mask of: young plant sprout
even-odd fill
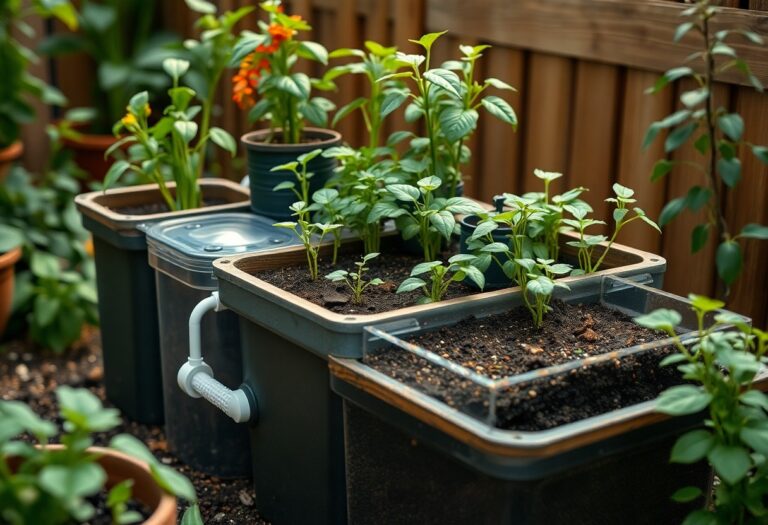
[[[345,212],[348,207],[348,199],[339,198],[339,193],[336,189],[328,188],[323,188],[313,193],[312,198],[313,202],[308,208],[311,212],[315,212],[314,217],[316,221],[320,221],[331,224],[346,224],[345,216]],[[333,251],[332,264],[336,264],[338,252],[341,242],[342,228],[337,228],[331,231],[333,238]]]
[[[409,278],[403,281],[395,293],[406,293],[420,288],[424,291],[425,295],[419,299],[419,305],[441,301],[451,284],[455,282],[460,282],[467,278],[473,281],[480,289],[484,288],[485,278],[482,272],[471,264],[476,260],[475,256],[468,254],[458,254],[448,259],[448,264],[444,265],[441,261],[434,261],[419,263],[412,270]],[[430,285],[418,276],[429,273]]]
[[[311,280],[315,281],[318,277],[318,261],[319,253],[324,237],[329,233],[343,226],[340,224],[318,223],[310,223],[309,218],[310,212],[305,201],[298,201],[289,206],[293,213],[297,218],[297,222],[282,222],[273,224],[273,226],[292,230],[300,240],[304,246]],[[315,244],[312,243],[314,235],[317,235],[317,240]]]
[[[605,224],[604,222],[585,218],[586,214],[584,208],[572,209],[567,208],[576,219],[563,219],[564,223],[576,229],[581,237],[578,241],[568,241],[568,245],[578,248],[578,255],[580,270],[574,273],[592,273],[598,270],[623,227],[636,220],[642,220],[660,232],[658,225],[646,215],[642,209],[637,207],[633,208],[634,216],[627,218],[630,211],[626,206],[637,201],[633,199],[634,191],[617,183],[612,186],[616,196],[605,200],[614,204],[613,217],[615,224],[613,232],[610,238],[604,235],[585,235],[585,228],[597,224]],[[593,255],[595,247],[606,241],[608,241],[600,257],[595,261]]]
[[[353,294],[353,304],[362,304],[362,296],[365,290],[370,286],[378,286],[384,283],[381,279],[375,278],[366,282],[362,276],[368,269],[365,264],[379,255],[379,253],[370,253],[363,256],[362,261],[354,263],[357,267],[357,271],[352,273],[342,270],[337,270],[327,275],[326,278],[334,282],[343,281],[349,287]]]
[[[554,280],[556,276],[566,275],[571,272],[571,265],[557,263],[550,259],[516,259],[514,263],[525,271],[526,275],[521,285],[524,302],[532,316],[536,328],[541,328],[545,314],[551,311],[550,303],[555,288],[570,289],[566,284]]]
[[[309,202],[309,198],[310,180],[314,174],[308,171],[308,163],[323,152],[320,148],[314,150],[297,157],[296,161],[289,162],[272,168],[270,172],[285,171],[289,171],[293,173],[298,183],[298,190],[295,182],[291,181],[285,181],[281,182],[274,187],[272,191],[291,190],[301,202]]]

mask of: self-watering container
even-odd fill
[[[671,494],[687,485],[708,489],[710,474],[707,464],[670,465],[669,454],[676,437],[701,423],[703,417],[669,418],[654,411],[655,395],[680,379],[675,367],[659,368],[659,362],[673,350],[669,337],[493,380],[414,343],[411,338],[446,325],[410,319],[366,328],[362,359],[331,358],[332,387],[344,400],[349,523],[375,523],[378,515],[394,517],[389,523],[514,523],[518,524],[679,523],[698,503],[683,505],[670,501]],[[595,302],[633,317],[660,308],[671,308],[683,314],[682,329],[691,331],[681,339],[692,344],[697,321],[687,300],[623,279],[607,276],[592,294],[564,295],[566,302]],[[580,418],[555,427],[540,423],[541,431],[529,425],[544,413],[547,423],[576,408],[583,408],[584,392],[592,399],[633,398],[634,383],[650,382],[658,392],[644,395],[644,399],[613,404],[620,407],[603,411],[598,402]],[[423,379],[402,381],[371,366],[384,351],[404,355]],[[429,388],[439,381],[462,385],[446,397],[437,389]],[[488,312],[473,312],[481,320]],[[520,303],[519,295],[510,304]]]
[[[303,248],[285,248],[272,253],[223,258],[214,262],[221,302],[240,316],[243,345],[244,380],[253,390],[258,403],[259,421],[250,430],[257,504],[264,516],[275,522],[337,523],[346,512],[342,400],[330,390],[328,356],[361,358],[364,326],[413,317],[425,323],[456,321],[479,311],[498,312],[506,309],[519,288],[477,294],[427,305],[419,305],[374,315],[350,315],[334,313],[297,296],[284,291],[258,278],[258,271],[305,263],[306,257]],[[566,279],[574,294],[595,294],[603,275],[641,275],[655,286],[660,286],[666,264],[663,258],[623,246],[615,246],[606,258],[606,269],[591,276]],[[397,243],[397,239],[382,238],[382,258]],[[360,243],[346,243],[340,249],[360,254],[362,249]],[[322,259],[328,257],[332,247],[326,245],[321,252]]]
[[[205,400],[192,398],[178,386],[177,377],[180,367],[188,362],[189,353],[203,355],[211,376],[224,385],[238,386],[242,379],[242,369],[238,315],[228,311],[206,314],[217,306],[211,296],[217,289],[217,281],[213,274],[213,261],[219,257],[264,251],[294,244],[294,238],[288,231],[275,228],[272,220],[246,213],[228,213],[164,221],[154,225],[146,230],[150,265],[156,270],[157,296],[166,434],[170,448],[186,463],[207,473],[223,477],[249,476],[251,472],[248,425],[239,424]]]
[[[249,191],[232,182],[221,179],[204,179],[199,182],[205,207],[174,212],[166,211],[157,184],[144,185],[80,194],[74,200],[81,214],[84,227],[92,233],[94,249],[106,396],[128,418],[142,423],[159,424],[163,423],[163,408],[156,296],[154,271],[147,262],[147,246],[145,236],[138,226],[169,219],[224,212],[247,211],[249,206]],[[168,183],[169,191],[175,192],[175,183]]]

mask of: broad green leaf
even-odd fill
[[[708,240],[709,236],[709,224],[706,223],[697,225],[692,231],[691,236],[691,253],[696,253],[702,249],[705,245]]]
[[[314,159],[320,155],[321,155],[323,150],[319,148],[313,150],[306,153],[302,154],[297,157],[297,161],[303,166],[309,163]]]
[[[742,442],[761,454],[768,454],[768,426],[765,421],[757,423],[753,423],[741,429],[739,436]],[[750,394],[758,394],[762,396],[759,402],[761,404],[753,403],[745,403],[753,406],[758,406],[766,410],[766,395],[756,391],[751,391]],[[741,400],[744,401],[744,395]]]
[[[197,503],[197,498],[195,489],[191,482],[186,477],[167,466],[157,463],[152,463],[150,466],[151,473],[156,482],[164,489],[170,493],[191,503]]]
[[[482,99],[481,103],[488,112],[500,120],[516,128],[518,123],[518,119],[514,110],[504,99],[491,95]]]
[[[657,330],[662,330],[666,332],[671,332],[682,322],[682,317],[677,311],[669,309],[658,309],[650,313],[637,317],[633,320],[637,324],[644,327]]]
[[[297,50],[297,55],[319,62],[324,65],[327,65],[329,56],[325,47],[318,43],[309,41],[300,41]]]
[[[695,309],[705,313],[723,308],[726,304],[724,302],[719,300],[710,298],[705,296],[694,294],[689,294],[688,298]]]
[[[768,164],[768,147],[764,146],[751,146],[752,152],[763,164]]]
[[[441,178],[434,176],[429,176],[421,179],[417,182],[418,187],[424,192],[429,192],[434,191],[439,188],[442,184]]]
[[[156,463],[157,460],[144,443],[132,435],[126,434],[119,434],[110,440],[109,447],[124,453],[148,464]]]
[[[185,511],[181,521],[181,525],[204,525],[204,522],[198,504],[193,504]]]
[[[193,11],[204,14],[215,14],[217,9],[215,5],[207,1],[203,0],[185,0],[188,7]]]
[[[720,444],[714,447],[708,454],[708,458],[718,475],[726,482],[732,485],[738,483],[746,475],[747,471],[751,468],[752,464],[749,454],[746,449],[738,446],[731,446]]]
[[[44,294],[40,294],[35,297],[33,312],[35,321],[37,325],[43,328],[47,327],[56,317],[59,313],[61,305],[61,300],[55,296],[51,297]]]
[[[756,390],[748,390],[739,396],[740,401],[745,404],[750,406],[763,408],[764,410],[768,411],[768,396],[764,393],[760,391]]]
[[[675,492],[671,497],[672,500],[680,503],[685,503],[690,502],[702,496],[703,495],[702,490],[698,487],[693,486],[689,486],[680,489]]]
[[[672,200],[665,205],[659,217],[659,225],[663,228],[685,209],[686,205],[686,197],[680,197]]]
[[[490,253],[505,253],[510,251],[510,247],[506,243],[498,242],[493,242],[488,244],[481,248],[481,252]]]
[[[180,78],[188,71],[190,64],[188,61],[180,59],[174,58],[168,58],[163,61],[162,66],[164,70],[168,75],[177,80]]]
[[[48,465],[43,467],[38,476],[38,482],[43,489],[52,494],[67,501],[71,501],[76,498],[92,495],[100,491],[106,480],[106,475],[103,469],[96,463],[80,463],[71,466],[57,465]]]
[[[237,152],[237,146],[235,140],[231,134],[221,128],[213,127],[210,130],[210,137],[212,141],[226,151],[230,152],[233,158]]]
[[[61,272],[59,258],[52,254],[44,251],[39,251],[37,250],[32,253],[30,264],[30,268],[34,276],[43,279],[58,279]]]
[[[467,240],[472,241],[478,239],[483,238],[490,233],[498,228],[498,223],[492,220],[485,220],[485,221],[478,223],[475,229],[471,235]]]
[[[447,211],[443,210],[429,217],[430,222],[445,239],[449,240],[454,230],[455,222],[453,214]]]
[[[690,122],[675,129],[670,133],[665,142],[665,152],[670,153],[677,149],[685,143],[696,129],[698,124],[694,122]]]
[[[390,90],[385,96],[381,104],[380,111],[380,116],[384,118],[397,109],[408,99],[408,92],[401,90]]]
[[[743,261],[741,249],[738,243],[734,241],[725,241],[718,246],[716,253],[716,265],[719,277],[728,285],[732,284],[737,278],[741,272]]]
[[[741,231],[739,235],[741,237],[747,238],[764,240],[768,240],[768,226],[761,225],[753,223],[751,223],[744,226]]]
[[[742,118],[737,112],[720,116],[718,120],[718,125],[721,131],[728,137],[735,142],[738,142],[742,137],[744,129],[744,123]]]
[[[452,71],[445,69],[436,68],[425,72],[423,77],[433,84],[438,86],[452,95],[457,99],[461,99],[461,81],[457,75]]]
[[[447,139],[451,142],[455,142],[467,137],[475,131],[478,119],[478,112],[472,109],[466,110],[461,108],[453,107],[449,107],[440,112],[440,128]]]
[[[292,181],[282,181],[273,187],[272,190],[273,191],[291,190],[295,188],[296,187],[294,182]]]
[[[468,278],[476,284],[481,290],[484,289],[485,283],[485,277],[482,271],[477,268],[473,266],[467,266],[463,268],[463,270]]]
[[[657,400],[656,410],[669,415],[677,416],[697,413],[703,410],[708,406],[712,399],[712,395],[703,390],[692,385],[681,385],[672,387],[661,393]]]
[[[411,277],[406,279],[401,283],[395,293],[405,293],[413,291],[426,286],[426,282],[418,278]]]
[[[735,157],[730,159],[724,158],[720,158],[717,163],[717,170],[724,183],[730,188],[732,188],[736,186],[740,180],[741,176],[741,163],[740,159]]]
[[[700,509],[692,512],[686,517],[682,524],[683,525],[720,525],[720,522],[714,513],[706,510]]]
[[[679,25],[676,30],[673,39],[674,42],[679,42],[688,31],[693,28],[695,24],[692,22],[686,22]]]
[[[409,185],[403,184],[391,184],[386,186],[387,191],[389,192],[399,200],[404,201],[409,201],[413,202],[418,201],[421,195],[419,189]]]
[[[428,262],[423,262],[416,265],[411,271],[410,276],[414,276],[423,274],[431,271],[442,264],[440,261],[432,261]]]
[[[709,96],[709,90],[705,88],[701,88],[695,90],[684,92],[680,97],[681,102],[687,107],[692,109],[706,101]]]
[[[651,181],[655,182],[665,176],[674,168],[675,162],[664,159],[660,159],[654,166],[653,171],[651,177]]]
[[[495,78],[486,78],[484,83],[493,87],[497,89],[506,90],[517,91],[517,89],[503,81]]]
[[[24,241],[24,237],[22,233],[18,228],[0,223],[0,254],[7,252],[18,246],[22,245]]]
[[[174,131],[178,133],[182,140],[186,143],[188,143],[193,140],[196,135],[198,130],[198,124],[192,121],[176,121],[174,124]]]
[[[707,203],[711,197],[711,190],[708,188],[700,186],[692,186],[689,190],[685,198],[686,207],[690,210],[696,212],[703,208]]]
[[[448,32],[446,31],[439,32],[429,33],[422,36],[417,40],[410,40],[408,41],[422,46],[426,50],[430,50],[435,41],[441,36]]]

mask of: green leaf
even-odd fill
[[[22,233],[18,228],[10,226],[4,224],[0,224],[0,254],[7,252],[23,244],[24,240],[24,237]]]
[[[710,147],[710,142],[709,135],[703,133],[694,143],[694,147],[700,154],[705,155]]]
[[[391,184],[386,186],[387,191],[394,195],[398,200],[410,202],[418,201],[421,194],[419,190],[412,186],[404,184]]]
[[[692,231],[691,236],[691,253],[696,253],[702,249],[706,244],[708,240],[709,236],[709,224],[706,223],[697,225]]]
[[[716,42],[712,49],[712,54],[717,55],[722,55],[729,56],[734,58],[737,56],[735,51],[733,48],[722,42]]]
[[[391,113],[399,108],[408,98],[408,92],[401,90],[392,90],[387,92],[381,104],[380,113],[381,118],[384,118]]]
[[[468,239],[468,241],[473,241],[484,237],[490,233],[498,228],[498,224],[492,220],[486,220],[479,223],[471,235]]]
[[[169,467],[156,462],[149,465],[153,477],[158,484],[165,490],[170,493],[191,503],[197,503],[197,498],[194,486],[186,477]]]
[[[221,128],[215,127],[210,127],[210,137],[212,141],[226,151],[230,152],[233,158],[237,152],[237,147],[234,137],[226,131]]]
[[[665,142],[665,149],[666,153],[670,153],[684,144],[690,137],[697,127],[699,125],[694,122],[690,122],[677,128],[669,134]]]
[[[690,502],[702,496],[703,494],[700,488],[692,486],[688,486],[680,489],[675,492],[671,497],[672,500],[681,503],[685,503]]]
[[[672,387],[661,393],[657,400],[656,410],[669,415],[678,416],[698,413],[706,408],[712,400],[712,395],[703,390],[692,385],[681,385]]]
[[[58,279],[61,272],[59,258],[52,254],[44,251],[37,251],[37,250],[32,253],[30,264],[30,268],[34,276],[43,279]]]
[[[667,175],[673,168],[675,164],[675,162],[664,159],[659,159],[654,166],[653,171],[651,177],[651,181],[655,182],[660,179]]]
[[[451,70],[437,68],[427,71],[423,74],[424,78],[433,84],[438,86],[452,95],[457,99],[461,98],[460,88],[461,84],[461,81],[457,75]]]
[[[188,143],[193,140],[196,135],[198,130],[198,124],[192,121],[176,121],[174,124],[174,131],[178,133],[182,140],[186,143]]]
[[[131,435],[127,434],[119,434],[110,440],[109,447],[124,453],[134,458],[149,464],[155,463],[158,461],[142,441]]]
[[[721,178],[726,185],[731,188],[735,187],[738,183],[741,177],[741,160],[735,157],[730,159],[724,158],[720,158],[717,163],[717,170]]]
[[[768,147],[764,146],[753,146],[751,147],[753,155],[757,157],[762,163],[768,165]]]
[[[215,14],[217,9],[215,5],[207,1],[203,0],[185,0],[188,7],[193,11],[204,14]]]
[[[297,98],[303,98],[304,94],[301,87],[297,84],[293,77],[284,75],[282,75],[277,78],[277,80],[275,84],[275,88],[286,93],[291,95]]]
[[[679,25],[676,30],[673,39],[674,42],[679,42],[688,31],[693,28],[695,24],[692,22],[686,22]]]
[[[686,197],[680,197],[672,200],[665,205],[659,217],[659,226],[663,228],[667,224],[670,222],[686,208]]]
[[[495,117],[504,122],[516,128],[518,123],[517,117],[513,108],[502,98],[494,96],[487,96],[481,100],[481,103],[486,110]]]
[[[715,514],[706,510],[700,509],[692,512],[687,516],[682,525],[721,525]]]
[[[119,413],[116,409],[104,408],[99,398],[85,388],[73,388],[66,386],[61,386],[55,391],[65,419],[80,428],[91,431],[109,431],[120,423]]]
[[[768,226],[764,226],[759,224],[751,223],[744,226],[741,231],[739,235],[740,237],[747,238],[764,240],[768,240]]]
[[[743,403],[750,406],[757,407],[761,408],[768,411],[768,396],[764,393],[760,391],[756,390],[748,390],[740,395],[739,399]]]
[[[345,105],[338,109],[333,118],[331,124],[332,127],[335,127],[338,123],[340,121],[347,116],[357,109],[366,105],[368,100],[364,97],[360,97]]]
[[[410,274],[412,276],[420,275],[431,271],[442,264],[440,261],[432,261],[428,262],[424,262],[420,263],[413,267]]]
[[[325,47],[318,43],[310,41],[300,41],[299,45],[297,49],[297,54],[302,57],[319,62],[324,65],[327,65],[329,56]]]
[[[639,325],[648,328],[658,330],[662,330],[666,332],[672,332],[682,321],[682,317],[677,311],[669,309],[657,309],[650,313],[635,318],[634,322]]]
[[[708,458],[718,475],[727,483],[733,485],[739,482],[746,475],[752,464],[749,454],[743,447],[718,444],[708,453]]]
[[[295,188],[295,183],[292,181],[282,181],[273,187],[272,190],[273,191],[290,190]]]
[[[684,92],[680,97],[681,102],[687,107],[692,109],[706,101],[709,96],[709,90],[705,88],[700,88],[695,90]]]
[[[174,79],[177,80],[179,79],[188,71],[190,64],[188,61],[176,58],[167,58],[162,62],[162,66],[165,72]]]
[[[99,492],[106,481],[106,475],[103,469],[96,463],[82,463],[69,466],[57,465],[48,465],[42,468],[38,476],[38,482],[42,488],[51,494],[68,501],[85,496],[89,496]]]
[[[705,313],[717,310],[722,308],[726,305],[723,301],[696,294],[689,294],[689,300],[691,301],[692,307],[701,312]]]
[[[41,294],[36,296],[34,303],[34,307],[33,311],[36,324],[41,327],[48,327],[55,318],[59,312],[62,303],[58,297],[51,297],[47,295]]]
[[[719,277],[728,285],[732,284],[737,278],[741,272],[743,261],[741,249],[738,243],[734,241],[725,241],[718,246],[716,253],[716,265]]]
[[[478,113],[472,109],[466,110],[456,107],[449,107],[440,112],[440,127],[447,140],[451,142],[456,142],[470,135],[476,128],[478,117]]]
[[[742,442],[761,454],[768,454],[768,424],[764,421],[757,423],[751,423],[747,426],[742,428],[739,435]],[[758,406],[766,410],[765,402],[766,404],[765,395],[756,391],[751,391],[750,393],[763,395]],[[742,401],[744,401],[743,396],[742,397]],[[751,406],[755,406],[753,403]]]
[[[728,137],[735,142],[740,141],[744,130],[744,123],[742,118],[737,112],[720,116],[718,120],[718,125],[721,131]]]
[[[427,286],[424,280],[417,278],[411,277],[404,280],[400,285],[396,291],[396,293],[406,293]]]
[[[695,212],[704,207],[711,197],[711,189],[700,186],[692,186],[689,190],[685,198],[685,203],[688,209]]]
[[[429,216],[430,222],[445,239],[449,240],[454,230],[455,222],[453,214],[447,211],[443,210],[439,212]]]
[[[183,516],[181,521],[181,525],[204,525],[201,513],[198,504],[193,504],[186,510]]]
[[[506,90],[517,91],[517,89],[503,81],[499,79],[493,78],[486,78],[484,83],[498,89],[502,90]]]
[[[443,31],[441,32],[429,33],[424,35],[417,40],[410,40],[408,41],[422,46],[426,50],[430,50],[435,41],[441,36],[448,31]]]

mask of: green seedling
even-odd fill
[[[433,261],[420,263],[413,268],[409,277],[400,284],[396,293],[405,293],[419,289],[423,290],[425,295],[418,300],[420,304],[432,303],[441,301],[452,283],[464,281],[467,277],[476,284],[480,289],[484,289],[485,281],[483,273],[471,264],[476,260],[475,256],[467,254],[459,254],[449,258],[447,266],[440,261]],[[431,284],[416,276],[427,274]]]
[[[572,271],[571,265],[556,263],[550,259],[516,259],[514,263],[526,272],[526,277],[521,285],[524,303],[531,314],[536,328],[542,328],[545,313],[551,311],[550,303],[555,288],[570,289],[566,284],[556,281],[554,277],[566,275]]]
[[[368,269],[365,264],[379,255],[379,253],[370,253],[363,256],[362,261],[354,263],[357,267],[357,271],[351,273],[344,270],[337,270],[327,275],[326,278],[334,282],[338,282],[343,281],[353,293],[353,304],[362,304],[362,296],[365,290],[370,286],[378,286],[384,283],[381,279],[375,278],[369,281],[365,281],[363,275]]]
[[[341,198],[337,190],[330,188],[324,188],[313,193],[313,203],[309,206],[309,210],[314,213],[315,220],[324,223],[332,224],[336,223],[342,225],[346,223],[345,213],[349,207],[349,198]],[[341,245],[343,228],[337,228],[331,231],[333,238],[333,248],[332,265],[336,264],[339,249]]]
[[[316,281],[319,273],[318,266],[319,253],[323,240],[327,234],[342,227],[342,224],[317,223],[310,223],[309,216],[311,214],[305,201],[296,201],[289,208],[297,218],[297,222],[284,222],[276,223],[272,226],[292,230],[302,243],[306,252],[307,262],[311,280]],[[315,236],[318,240],[313,243]]]
[[[688,515],[684,523],[710,523],[717,524],[762,523],[766,514],[765,500],[768,494],[768,397],[755,386],[760,370],[764,370],[768,348],[768,333],[752,327],[743,317],[719,310],[725,303],[702,296],[689,295],[698,323],[693,340],[683,340],[676,331],[682,320],[679,311],[660,309],[634,319],[639,325],[667,333],[673,340],[677,351],[664,358],[661,366],[676,365],[686,383],[666,389],[657,399],[656,410],[668,415],[692,417],[704,411],[706,415],[702,426],[679,437],[671,451],[670,462],[692,464],[707,460],[721,481],[715,491],[705,493],[697,486],[682,487],[671,498],[682,503],[700,501],[700,508]]]
[[[290,162],[271,168],[270,172],[289,171],[294,175],[296,182],[292,181],[285,181],[281,182],[274,187],[272,191],[291,190],[299,201],[309,202],[309,197],[310,181],[314,174],[308,171],[308,163],[322,153],[322,149],[316,149],[297,157],[296,161]]]

